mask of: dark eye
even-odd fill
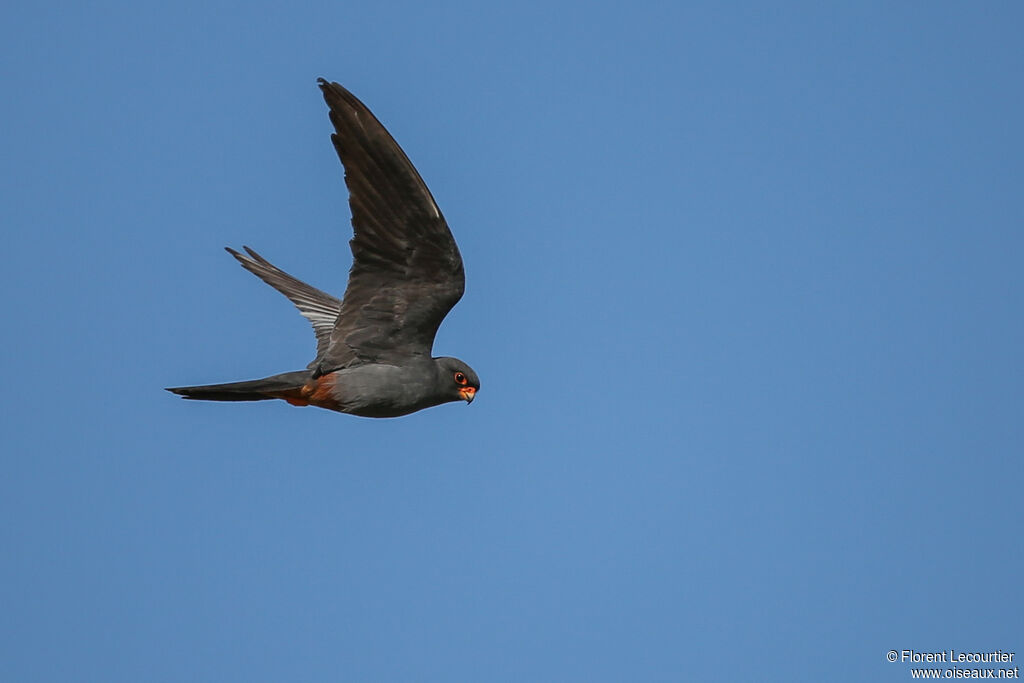
[[[461,372],[457,372],[454,374],[454,378],[457,384],[462,385],[467,385],[467,379],[465,375]]]

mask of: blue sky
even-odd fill
[[[0,194],[4,221],[3,450],[0,484],[0,679],[7,681],[455,681],[906,680],[909,666],[885,662],[888,649],[1024,651],[1022,308],[1024,59],[1019,3],[512,3],[39,3],[10,4],[1,11]],[[185,403],[161,387],[252,378],[302,368],[315,352],[312,331],[285,299],[240,268],[221,247],[249,245],[292,274],[340,295],[349,265],[347,200],[316,76],[340,81],[365,101],[404,146],[443,209],[467,263],[467,294],[442,326],[434,352],[466,359],[482,376],[478,400],[377,422],[290,405]]]

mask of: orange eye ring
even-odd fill
[[[456,372],[454,375],[455,382],[460,385],[467,385],[468,381],[465,375],[461,372]]]

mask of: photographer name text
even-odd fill
[[[900,662],[911,662],[918,663],[922,662],[937,663],[975,662],[996,663],[1014,662],[1015,653],[998,650],[987,652],[961,652],[953,649],[937,652],[921,652],[906,649],[901,651]]]

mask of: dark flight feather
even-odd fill
[[[436,331],[444,318],[464,292],[464,273],[462,259],[446,222],[427,187],[401,148],[365,105],[339,84],[320,79],[319,84],[330,110],[330,118],[336,130],[331,139],[345,169],[354,233],[350,245],[354,260],[339,315],[326,348],[314,362],[315,374],[371,362],[396,363],[415,356],[430,356]]]

